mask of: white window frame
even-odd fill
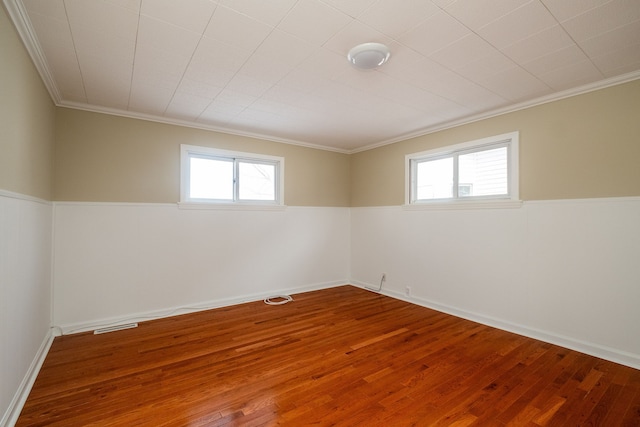
[[[405,208],[414,209],[444,209],[510,207],[520,207],[522,203],[519,199],[519,132],[515,131],[440,148],[405,155]],[[506,145],[508,154],[508,194],[504,195],[486,196],[457,197],[425,200],[416,200],[415,196],[416,188],[416,169],[414,165],[419,162],[468,153],[485,149],[498,148]]]
[[[284,157],[219,149],[215,148],[181,144],[180,169],[180,207],[191,209],[280,209],[284,208]],[[222,200],[190,198],[190,160],[193,157],[211,158],[234,161],[234,165],[237,161],[246,161],[256,163],[275,164],[275,200],[239,200],[238,195],[239,191],[237,182],[234,182],[234,200]]]

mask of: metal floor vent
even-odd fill
[[[138,327],[138,323],[130,323],[126,324],[118,325],[107,327],[101,328],[94,330],[94,334],[100,334],[117,331],[121,330],[134,328]]]

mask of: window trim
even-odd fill
[[[519,131],[492,136],[448,146],[405,155],[405,207],[412,209],[444,209],[510,207],[518,207],[522,205],[519,196]],[[430,160],[469,153],[476,151],[481,151],[483,147],[498,146],[505,143],[508,153],[508,195],[448,198],[425,200],[414,200],[414,182],[415,177],[412,165],[417,161]]]
[[[284,208],[284,157],[236,151],[194,145],[180,144],[180,167],[180,207],[190,209],[237,209],[260,210],[276,210]],[[234,184],[234,200],[197,199],[188,197],[190,181],[190,160],[192,156],[206,158],[218,158],[222,160],[233,160],[235,169],[235,162],[242,161],[269,164],[275,164],[275,200],[238,200],[238,188]]]

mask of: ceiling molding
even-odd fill
[[[47,64],[46,58],[41,49],[30,21],[27,17],[27,12],[21,0],[3,0],[3,4],[17,31],[43,82],[56,106],[61,102],[62,98]]]
[[[282,138],[275,137],[270,135],[257,133],[247,132],[201,123],[164,117],[160,116],[98,106],[87,104],[65,101],[56,104],[55,106],[73,109],[104,114],[154,122],[216,132],[280,143],[327,151],[336,152],[349,155],[351,151],[342,149]]]
[[[241,131],[223,127],[147,114],[68,101],[63,100],[47,63],[46,58],[39,45],[37,38],[28,18],[25,7],[21,0],[3,0],[4,5],[21,39],[53,101],[56,106],[155,122],[210,131],[292,145],[345,154],[354,154],[441,131],[544,104],[579,95],[640,79],[640,70],[548,95],[528,101],[492,110],[479,114],[425,128],[391,139],[348,150],[284,138],[280,138],[265,134]]]
[[[25,7],[21,0],[3,0],[6,9],[26,49],[53,101],[56,106],[80,110],[162,123],[204,130],[211,131],[293,145],[345,154],[349,154],[350,150],[314,144],[301,141],[279,138],[264,134],[248,132],[200,123],[168,118],[161,116],[140,113],[63,100],[50,70],[45,56],[40,47],[34,30],[28,18]]]
[[[56,106],[124,117],[211,131],[293,145],[345,154],[354,154],[445,130],[510,113],[576,96],[584,94],[640,79],[640,71],[636,71],[545,96],[528,101],[492,110],[479,114],[429,127],[391,139],[364,146],[356,149],[348,150],[309,143],[302,141],[280,138],[265,134],[246,132],[207,124],[175,119],[159,116],[86,104],[65,101],[56,103]]]
[[[366,151],[388,145],[449,129],[498,116],[565,99],[633,81],[640,79],[640,71],[637,71],[618,76],[548,95],[520,103],[492,110],[479,114],[425,128],[418,131],[402,135],[396,138],[372,144],[349,151],[350,154]]]
[[[391,139],[350,150],[342,149],[309,143],[302,141],[280,138],[265,134],[246,132],[207,124],[175,119],[159,116],[109,108],[86,104],[65,101],[56,103],[57,106],[74,109],[149,121],[223,133],[238,136],[247,137],[309,148],[346,154],[354,154],[445,130],[510,113],[576,96],[584,94],[640,79],[640,70],[556,93],[513,105],[493,110],[480,114],[426,128]]]

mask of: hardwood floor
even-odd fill
[[[294,295],[294,301],[277,307],[258,302],[142,323],[138,328],[98,335],[87,333],[56,338],[19,419],[17,426],[305,426],[309,425],[368,426],[578,426],[640,426],[640,371],[624,366],[423,308],[350,286]]]

